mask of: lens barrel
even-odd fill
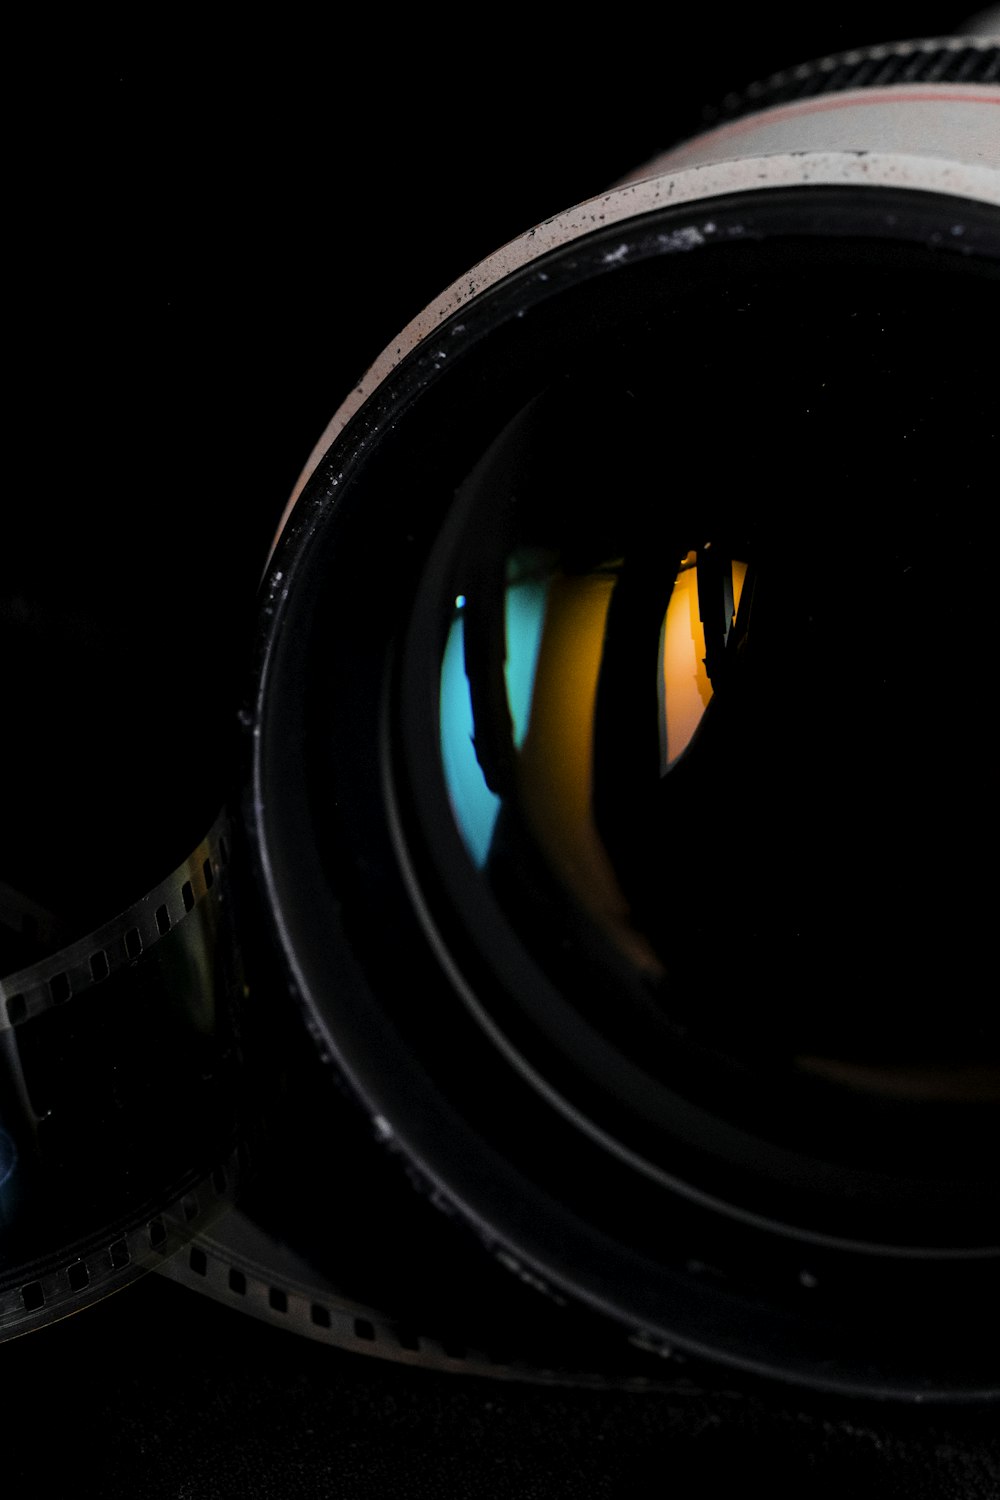
[[[995,1392],[996,1160],[1000,1046],[980,975],[991,970],[992,938],[980,853],[989,813],[985,684],[992,655],[992,562],[1000,440],[996,350],[1000,345],[1000,97],[997,42],[966,39],[883,48],[823,61],[754,90],[702,137],[671,150],[613,190],[530,231],[457,282],[394,342],[333,420],[304,476],[269,565],[248,736],[247,822],[269,938],[319,1051],[417,1180],[491,1251],[556,1296],[607,1314],[633,1339],[845,1391],[960,1400]]]

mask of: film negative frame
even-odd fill
[[[228,818],[223,812],[203,841],[174,872],[114,919],[79,940],[0,981],[0,1064],[6,1076],[2,1130],[7,1149],[0,1181],[0,1209],[7,1234],[20,1244],[18,1211],[25,1212],[24,1198],[15,1192],[21,1175],[28,1177],[27,1209],[57,1183],[74,1193],[74,1155],[66,1137],[97,1122],[99,1130],[125,1139],[133,1130],[147,1136],[156,1111],[176,1112],[179,1092],[190,1079],[151,1069],[154,1088],[144,1097],[142,1078],[123,1093],[115,1081],[116,1059],[93,1091],[81,1086],[67,1114],[80,1105],[80,1119],[58,1120],[64,1106],[48,1098],[46,1048],[57,1071],[72,1071],[71,1051],[92,1023],[98,1033],[108,1024],[104,1011],[124,1017],[131,1032],[123,1056],[140,1071],[152,1062],[144,1049],[158,1047],[161,1033],[176,1047],[191,1041],[200,1066],[207,1066],[206,1094],[218,1087],[230,1101],[218,1113],[209,1102],[204,1140],[190,1137],[176,1152],[161,1148],[147,1181],[129,1182],[125,1202],[102,1222],[92,1222],[84,1190],[73,1212],[54,1221],[50,1234],[28,1235],[24,1255],[8,1257],[0,1272],[0,1340],[71,1313],[123,1286],[170,1255],[227,1207],[246,1172],[249,1150],[236,1105],[242,1091],[240,1022],[235,1011],[246,1000],[238,945],[234,937]],[[49,1144],[53,1115],[62,1140]]]

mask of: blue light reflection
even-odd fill
[[[471,696],[465,670],[463,610],[468,606],[464,594],[456,597],[456,614],[450,629],[442,661],[440,697],[440,737],[445,777],[456,821],[472,859],[480,869],[486,862],[500,808],[500,798],[487,787],[475,753]],[[505,603],[506,652],[505,681],[516,749],[520,749],[529,728],[536,671],[544,624],[549,579],[532,577],[512,583],[507,589]]]

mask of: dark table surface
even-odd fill
[[[115,1496],[253,1498],[435,1496],[447,1500],[537,1500],[642,1495],[671,1497],[746,1493],[839,1500],[845,1495],[986,1500],[997,1493],[997,1457],[990,1421],[981,1415],[835,1405],[786,1390],[747,1389],[731,1376],[678,1377],[673,1385],[645,1392],[568,1389],[411,1369],[320,1346],[255,1321],[155,1276],[95,1308],[5,1349],[5,1489],[10,1495],[42,1494]]]

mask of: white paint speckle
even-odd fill
[[[666,251],[689,251],[700,246],[705,243],[704,234],[695,226],[687,226],[671,232],[658,235],[656,240]]]

